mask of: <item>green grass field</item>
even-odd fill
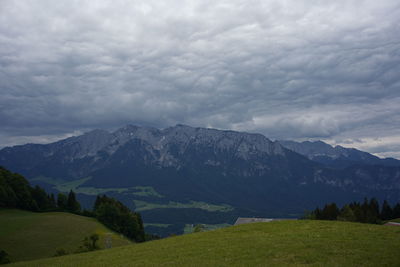
[[[47,183],[51,185],[60,192],[68,193],[72,189],[75,193],[79,193],[89,195],[94,195],[105,194],[110,192],[125,193],[131,194],[135,196],[153,197],[162,198],[163,196],[156,191],[153,187],[149,186],[121,187],[123,188],[110,188],[84,187],[80,186],[91,179],[91,177],[88,177],[76,180],[70,181],[66,181],[61,179],[41,176],[39,176],[32,179],[32,181],[39,181]]]
[[[21,262],[10,266],[400,266],[400,227],[329,221],[313,221],[301,220],[299,221],[285,221],[251,224],[229,227],[207,232],[190,234],[154,241],[111,249],[28,262]]]
[[[74,252],[82,243],[83,238],[91,234],[96,233],[100,235],[100,239],[98,243],[100,247],[104,247],[104,238],[111,235],[112,241],[112,246],[114,247],[131,244],[130,241],[111,231],[95,219],[62,212],[35,213],[27,211],[0,209],[0,249],[5,250],[10,256],[12,262],[23,260],[27,260],[50,257],[53,256],[58,248],[62,248],[69,252]]]
[[[176,209],[181,208],[195,208],[213,212],[213,211],[228,212],[234,209],[230,206],[226,204],[217,205],[215,204],[211,204],[203,202],[191,201],[187,203],[174,202],[170,202],[166,204],[162,204],[149,202],[138,200],[134,200],[134,205],[135,203],[136,208],[135,210],[139,212],[153,209],[172,208]]]

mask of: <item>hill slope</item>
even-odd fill
[[[100,235],[100,239],[98,243],[101,247],[104,247],[104,239],[106,235],[112,235],[112,247],[131,244],[130,241],[121,237],[117,234],[112,232],[93,218],[84,217],[68,213],[58,212],[37,213],[19,210],[0,210],[0,248],[6,251],[10,256],[12,262],[24,260],[29,260],[49,257],[53,256],[58,248],[62,248],[69,252],[74,252],[82,243],[83,238],[91,234],[96,233]]]
[[[171,266],[264,266],[286,266],[290,265],[335,266],[400,266],[400,258],[397,253],[400,249],[400,228],[386,226],[328,221],[281,221],[276,222],[241,225],[203,233],[197,233],[139,244],[95,252],[79,254],[16,264],[11,266]]]

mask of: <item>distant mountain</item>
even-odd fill
[[[315,141],[313,142],[309,141],[299,142],[284,140],[279,141],[279,143],[286,148],[305,156],[312,160],[334,168],[345,168],[356,164],[360,165],[374,165],[391,166],[400,167],[400,160],[389,158],[382,159],[369,153],[358,150],[354,148],[347,148],[340,146],[336,146],[334,147],[321,141]]]
[[[21,173],[33,183],[39,184],[47,190],[64,191],[71,189],[78,193],[79,200],[90,206],[96,194],[103,193],[119,199],[142,214],[144,221],[147,225],[146,231],[161,234],[180,232],[185,226],[198,223],[211,224],[232,223],[240,216],[282,217],[299,216],[306,210],[333,200],[339,204],[368,197],[375,197],[395,202],[400,201],[400,167],[380,165],[352,165],[345,169],[331,168],[284,147],[278,142],[273,142],[261,134],[227,131],[178,125],[161,130],[154,128],[128,125],[114,132],[95,130],[80,136],[70,138],[46,145],[31,144],[0,149],[0,164],[15,172]]]

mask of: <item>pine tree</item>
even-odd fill
[[[338,220],[345,221],[356,221],[356,217],[354,212],[350,206],[349,205],[345,205],[341,210],[339,216],[338,215]]]
[[[374,198],[372,198],[369,203],[369,205],[367,209],[366,218],[366,222],[369,223],[378,223],[379,221],[379,205],[378,201]]]
[[[324,220],[336,220],[338,215],[339,215],[339,209],[338,209],[336,204],[335,203],[331,203],[326,205],[325,205],[324,209],[321,212],[321,219]]]
[[[33,199],[36,203],[38,208],[38,211],[46,211],[51,209],[52,207],[51,201],[49,196],[47,195],[46,191],[38,186],[36,186],[32,189],[31,194]]]
[[[51,193],[49,197],[48,195],[50,205],[52,210],[56,209],[57,205],[56,204],[55,198],[53,193]]]
[[[398,203],[394,206],[392,216],[391,220],[392,219],[400,218],[400,203]]]
[[[67,209],[67,196],[65,194],[61,193],[59,193],[57,199],[57,206],[60,211],[66,211]]]
[[[386,200],[383,202],[382,209],[380,217],[383,220],[389,220],[393,218],[393,212],[391,207],[389,203]]]
[[[356,219],[355,221],[359,222],[363,222],[365,220],[365,216],[362,208],[360,203],[356,202],[354,202],[349,205],[352,210],[354,214]]]
[[[67,204],[67,210],[74,213],[78,213],[79,212],[81,208],[79,203],[76,199],[75,193],[71,190],[70,191],[68,195]]]
[[[321,220],[322,218],[321,213],[321,211],[318,206],[312,213],[312,216],[313,214],[316,220]]]

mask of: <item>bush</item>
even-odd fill
[[[63,256],[68,254],[66,250],[62,248],[58,248],[60,249],[57,249],[54,255],[54,257]]]
[[[7,254],[4,250],[0,250],[0,264],[6,264],[11,262],[9,258],[8,252]]]
[[[79,247],[77,251],[78,253],[83,252],[92,251],[100,249],[98,245],[96,243],[99,239],[99,235],[97,234],[93,234],[89,236],[84,238],[82,242],[84,243]]]

